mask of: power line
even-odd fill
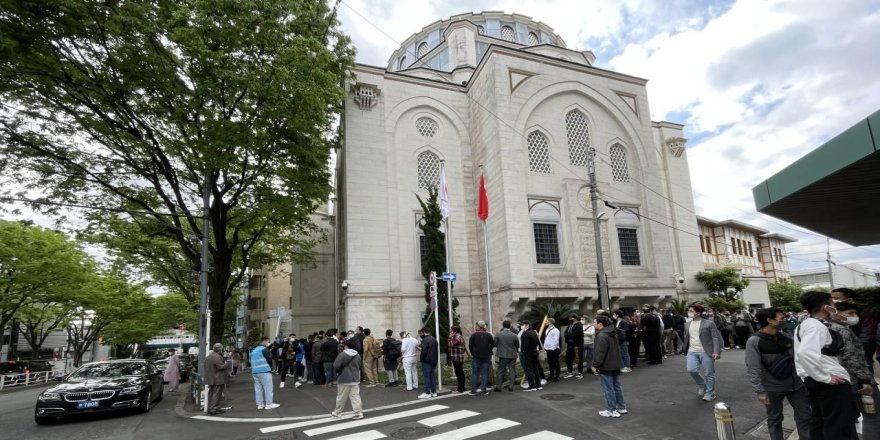
[[[53,202],[43,199],[34,199],[16,198],[0,196],[0,201],[26,203],[30,204],[54,206],[95,210],[129,214],[134,215],[165,216],[184,218],[192,218],[199,219],[203,216],[175,213],[166,213],[151,211],[143,211],[118,208],[90,206],[78,204],[57,202]]]

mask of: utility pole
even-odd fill
[[[835,264],[832,259],[830,252],[830,238],[826,238],[827,252],[827,256],[826,261],[828,264],[830,287],[832,291],[835,287],[834,281],[833,266]]]
[[[605,274],[601,238],[600,219],[603,215],[598,213],[598,198],[597,184],[595,174],[595,149],[591,147],[588,151],[587,161],[588,177],[591,205],[593,215],[594,237],[597,261],[597,281],[600,305],[603,310],[610,310],[610,301]]]
[[[209,318],[208,291],[208,282],[209,264],[208,260],[209,250],[209,208],[210,186],[210,172],[206,168],[203,192],[203,211],[202,209],[203,220],[201,242],[200,296],[200,326],[198,360],[197,371],[204,375],[203,368],[208,348]]]

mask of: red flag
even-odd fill
[[[479,193],[478,212],[478,216],[483,222],[487,219],[489,212],[489,202],[486,191],[485,187],[485,183],[483,175],[481,175],[480,180]]]

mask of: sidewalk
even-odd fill
[[[264,418],[328,416],[335,406],[336,387],[326,389],[316,385],[303,384],[302,388],[296,388],[292,377],[288,376],[285,388],[279,389],[280,376],[272,373],[274,385],[274,403],[279,403],[281,407],[271,410],[257,410],[255,399],[254,383],[250,372],[244,372],[230,377],[225,391],[226,399],[225,406],[231,406],[230,410],[217,417],[232,418]],[[370,388],[361,383],[360,392],[364,407],[367,409],[416,401],[418,395],[423,392],[422,387],[412,391],[406,391],[404,386],[385,388],[384,384]],[[192,415],[196,415],[200,412],[188,398],[183,410]],[[449,394],[449,390],[440,390],[440,395]]]

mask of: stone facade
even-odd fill
[[[348,290],[341,293],[341,326],[416,331],[425,310],[418,232],[420,209],[415,194],[427,195],[420,182],[436,179],[435,161],[444,161],[451,207],[449,220],[450,270],[457,274],[454,292],[464,326],[487,318],[486,267],[482,224],[476,216],[477,188],[482,164],[491,207],[486,224],[493,324],[519,316],[531,301],[568,303],[590,314],[598,307],[593,222],[586,180],[585,151],[596,150],[596,174],[601,197],[618,208],[599,207],[604,260],[613,307],[634,307],[648,302],[662,307],[672,299],[703,288],[692,276],[703,268],[681,124],[650,121],[645,79],[592,67],[593,53],[569,50],[551,28],[523,16],[492,13],[461,15],[432,24],[408,39],[384,67],[357,65],[342,123],[344,142],[337,159],[339,279],[350,280]],[[555,254],[536,254],[536,234],[555,233],[558,244]]]

